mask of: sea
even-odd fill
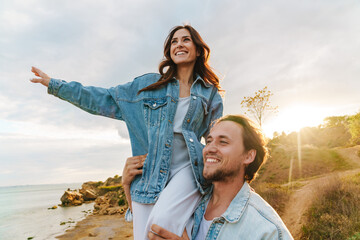
[[[87,203],[80,206],[66,207],[56,206],[61,203],[60,198],[68,188],[72,189],[77,189],[81,188],[81,183],[73,183],[71,184],[31,185],[23,186],[0,187],[0,240],[29,240],[56,239],[55,237],[64,233],[67,229],[75,226],[77,222],[83,219],[92,212],[94,203]],[[50,209],[54,206],[58,207],[55,209]]]

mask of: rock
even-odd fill
[[[122,177],[120,176],[116,176],[113,178],[109,177],[104,183],[103,185],[106,186],[110,186],[121,185],[121,183]]]
[[[98,195],[92,190],[88,190],[80,189],[80,192],[83,196],[84,201],[91,201],[96,199]]]
[[[84,202],[83,195],[76,191],[65,191],[65,192],[61,198],[62,206],[75,206],[80,205]]]
[[[94,209],[93,214],[99,214],[104,215],[123,214],[127,207],[124,190],[121,184],[121,177],[117,176],[112,177],[108,178],[105,182],[98,181],[98,182],[91,181],[83,183],[81,189],[77,191],[68,189],[61,198],[62,206],[74,206],[81,205],[85,201],[91,201],[95,200]]]
[[[95,201],[94,210],[94,214],[107,215],[119,214],[123,214],[125,212],[126,206],[126,205],[119,206],[119,203],[123,203],[122,199],[125,198],[125,197],[122,191],[112,191],[107,193],[103,196],[98,197]]]

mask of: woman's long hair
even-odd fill
[[[196,50],[200,52],[200,55],[197,57],[194,68],[194,74],[197,73],[205,81],[213,85],[220,90],[219,79],[208,64],[208,62],[210,55],[210,49],[206,43],[203,40],[198,32],[194,28],[189,25],[185,25],[183,26],[177,26],[172,29],[169,34],[165,41],[164,48],[164,53],[165,59],[160,63],[159,68],[159,73],[161,74],[161,78],[157,82],[150,85],[140,90],[139,90],[138,94],[143,91],[152,90],[159,88],[170,81],[176,74],[177,70],[176,65],[172,60],[170,55],[171,41],[175,32],[181,29],[187,29],[190,33],[192,40],[196,46]]]

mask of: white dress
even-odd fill
[[[148,239],[147,235],[152,224],[156,224],[180,236],[181,236],[186,226],[187,231],[189,236],[191,236],[192,222],[192,215],[200,200],[201,195],[197,188],[196,183],[190,161],[187,146],[181,131],[181,127],[190,102],[190,97],[180,98],[178,104],[174,120],[174,133],[172,159],[170,167],[170,175],[166,186],[160,194],[156,204],[141,204],[136,202],[132,202],[133,214],[133,218],[134,240],[139,240]]]

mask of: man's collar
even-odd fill
[[[234,223],[238,221],[241,217],[248,203],[250,197],[250,193],[251,189],[248,183],[244,182],[243,186],[232,201],[227,209],[222,215],[227,222]]]

